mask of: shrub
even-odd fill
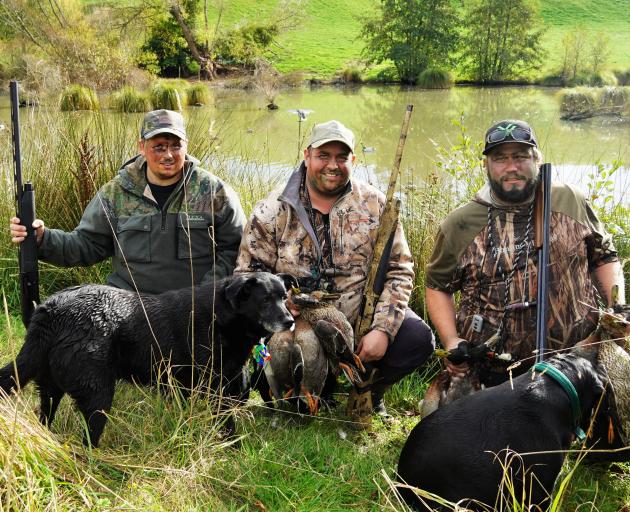
[[[452,79],[450,73],[446,70],[435,67],[428,67],[418,75],[417,84],[420,88],[431,89],[444,89],[452,87]]]
[[[617,80],[617,84],[621,86],[623,86],[630,85],[630,70],[623,71],[619,70],[615,70],[613,73],[615,76]]]
[[[566,86],[566,79],[560,75],[554,74],[544,76],[539,82],[539,85],[549,87],[553,87]]]
[[[587,84],[591,86],[599,87],[606,86],[612,86],[617,85],[617,80],[614,74],[605,72],[603,73],[594,73],[590,75],[587,79]]]
[[[83,86],[74,84],[67,87],[62,93],[60,105],[60,110],[65,111],[90,110],[99,110],[99,103],[98,98],[94,90]]]
[[[349,66],[351,67],[344,68],[341,73],[341,81],[348,83],[361,83],[363,82],[361,70],[355,66]]]
[[[132,87],[127,86],[114,94],[112,100],[112,107],[119,112],[128,113],[146,112],[150,110],[151,104],[147,95],[138,91]]]
[[[152,106],[156,109],[167,109],[177,111],[181,111],[184,103],[181,99],[185,99],[185,95],[181,93],[175,85],[171,83],[161,82],[156,82],[151,88],[149,93]]]
[[[564,114],[570,116],[581,115],[593,112],[596,108],[597,104],[594,92],[587,88],[578,88],[573,90],[563,90],[561,93],[561,102],[560,111]]]
[[[199,83],[192,85],[186,90],[187,105],[206,105],[210,103],[211,99],[210,93],[208,88],[206,84]]]

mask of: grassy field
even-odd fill
[[[361,18],[375,12],[378,5],[377,0],[306,0],[303,4],[303,18],[295,20],[295,29],[285,32],[279,39],[277,47],[273,49],[273,57],[279,70],[285,72],[299,70],[313,76],[330,77],[348,65],[360,59],[363,45],[359,37]],[[559,66],[563,35],[581,26],[589,35],[603,30],[610,39],[609,68],[630,69],[630,0],[544,0],[540,3],[542,20],[545,28],[544,45],[549,52],[543,68],[544,73],[550,72]],[[223,27],[234,23],[264,19],[278,9],[279,0],[235,0],[224,3]],[[216,16],[216,8],[212,9],[211,16]]]
[[[17,398],[0,402],[0,510],[79,510],[102,511],[117,510],[264,511],[405,511],[395,498],[388,483],[393,479],[400,449],[418,419],[418,400],[435,368],[434,364],[422,374],[412,375],[394,387],[386,396],[392,420],[375,419],[371,431],[353,431],[343,414],[344,390],[336,396],[342,405],[311,420],[297,417],[289,411],[266,410],[257,394],[237,414],[238,439],[225,440],[219,432],[223,420],[204,397],[194,395],[190,402],[154,390],[120,383],[99,449],[89,450],[81,447],[82,421],[68,398],[63,399],[51,433],[38,424],[35,412],[38,401],[32,385]],[[584,509],[601,512],[616,512],[630,502],[630,478],[627,465],[587,466],[570,455],[561,474],[561,479],[571,474],[563,505],[553,510],[568,512]],[[0,318],[0,352],[3,362],[19,346],[23,331],[17,318]],[[504,505],[503,511],[521,511],[517,506]]]

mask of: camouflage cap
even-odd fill
[[[140,133],[142,139],[146,140],[154,137],[159,134],[168,133],[174,134],[182,140],[187,141],[183,117],[180,113],[169,110],[161,109],[152,111],[146,114],[143,121]]]
[[[347,146],[354,153],[354,148],[355,138],[353,132],[338,121],[334,120],[329,121],[329,122],[318,124],[314,126],[308,143],[308,147],[317,148],[329,142],[336,141],[341,142]]]

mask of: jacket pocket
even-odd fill
[[[214,248],[213,236],[214,237],[212,221],[203,214],[184,214],[180,213],[177,218],[178,253],[177,254],[178,259],[201,258],[211,258]]]
[[[116,232],[120,246],[115,243],[115,249],[116,253],[120,253],[122,247],[122,252],[125,260],[129,262],[151,262],[151,216],[134,216],[132,217],[123,217],[119,218],[117,223]]]

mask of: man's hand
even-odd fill
[[[298,307],[293,303],[292,298],[292,293],[294,293],[290,290],[287,297],[285,304],[287,308],[294,318],[298,317],[300,315],[300,311]]]
[[[358,356],[364,363],[379,360],[383,357],[389,345],[389,338],[385,332],[378,330],[372,330],[367,333],[360,341],[356,351]]]
[[[446,369],[452,377],[465,377],[469,370],[469,364],[464,362],[465,363],[456,364],[452,363],[448,358],[444,358]],[[452,350],[456,349],[460,342],[468,343],[467,340],[460,338],[453,338],[445,342],[446,348],[448,350]]]
[[[16,217],[12,217],[10,220],[10,230],[11,238],[12,242],[17,244],[21,243],[25,240],[27,233],[27,228],[20,223],[20,219]],[[38,246],[41,244],[43,237],[45,226],[43,221],[39,219],[35,219],[32,226],[36,231],[36,241]]]

